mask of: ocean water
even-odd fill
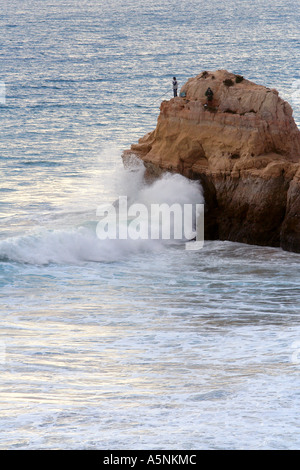
[[[126,194],[134,201],[202,202],[201,187],[176,175],[165,177],[156,185],[144,187],[141,167],[132,172],[122,167],[121,152],[155,127],[161,100],[172,97],[171,82],[175,74],[180,84],[204,70],[226,69],[277,90],[293,105],[295,122],[300,123],[299,1],[186,1],[76,0],[5,1],[1,13],[0,81],[5,94],[0,104],[0,378],[0,448],[6,449],[299,449],[300,369],[299,269],[300,255],[278,249],[207,240],[200,251],[186,251],[183,243],[143,240],[99,240],[96,235],[97,207]]]

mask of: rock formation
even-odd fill
[[[148,172],[157,175],[162,171],[178,172],[191,179],[199,179],[203,187],[205,202],[205,239],[220,239],[260,245],[279,246],[286,250],[300,252],[300,132],[292,116],[292,108],[288,103],[280,98],[277,91],[254,83],[224,70],[213,72],[204,72],[188,81],[181,89],[180,96],[161,103],[156,129],[143,137],[123,154],[124,161],[133,153],[143,160]],[[208,103],[205,93],[209,86],[213,91],[213,100]]]

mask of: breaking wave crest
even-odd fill
[[[99,240],[96,235],[96,231],[85,227],[82,227],[71,230],[42,231],[35,234],[13,238],[0,242],[0,261],[9,261],[27,264],[45,265],[50,264],[76,264],[88,262],[110,262],[122,259],[132,254],[144,251],[153,251],[160,248],[158,244],[151,240]]]
[[[54,264],[78,264],[88,262],[113,262],[127,257],[137,253],[161,250],[166,248],[167,243],[161,240],[141,239],[135,240],[127,239],[123,240],[113,239],[100,240],[97,236],[96,229],[98,221],[94,220],[84,224],[78,220],[78,225],[71,229],[62,229],[56,227],[52,230],[39,230],[16,237],[6,239],[0,242],[0,261],[7,261],[20,263],[41,265]],[[192,203],[202,203],[203,199],[199,183],[191,181],[178,174],[166,174],[151,184],[146,186],[143,179],[144,168],[140,166],[133,171],[122,169],[115,179],[115,184],[120,195],[126,195],[131,202],[138,202],[148,206],[153,203],[181,204]]]

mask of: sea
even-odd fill
[[[0,448],[9,450],[56,449],[103,450],[107,449],[212,450],[262,449],[291,450],[300,448],[299,412],[300,408],[300,255],[276,248],[206,240],[200,250],[186,250],[183,240],[100,239],[97,234],[99,206],[112,205],[123,195],[135,202],[201,203],[203,199],[201,186],[179,175],[163,175],[158,181],[145,183],[143,167],[135,162],[132,168],[123,166],[122,152],[155,128],[161,101],[172,99],[172,80],[175,75],[180,85],[205,70],[224,69],[274,89],[293,106],[295,122],[300,123],[300,88],[299,45],[300,3],[295,0],[210,0],[169,0],[4,0],[1,5],[0,25]]]

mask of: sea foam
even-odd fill
[[[6,239],[0,242],[0,260],[29,264],[43,265],[48,264],[74,264],[89,262],[110,262],[120,260],[133,254],[148,251],[155,251],[163,249],[168,245],[168,240],[137,239],[133,240],[129,238],[124,240],[116,239],[101,240],[97,237],[96,228],[98,222],[95,214],[95,219],[88,222],[80,223],[72,228],[63,228],[55,227],[51,230],[39,229],[34,230],[21,236]],[[140,203],[148,207],[152,204],[194,204],[203,202],[201,187],[198,182],[193,182],[180,175],[167,173],[150,185],[144,183],[144,169],[141,165],[132,170],[119,169],[114,181],[120,196],[127,196],[130,203]],[[114,201],[102,201],[107,204]]]

